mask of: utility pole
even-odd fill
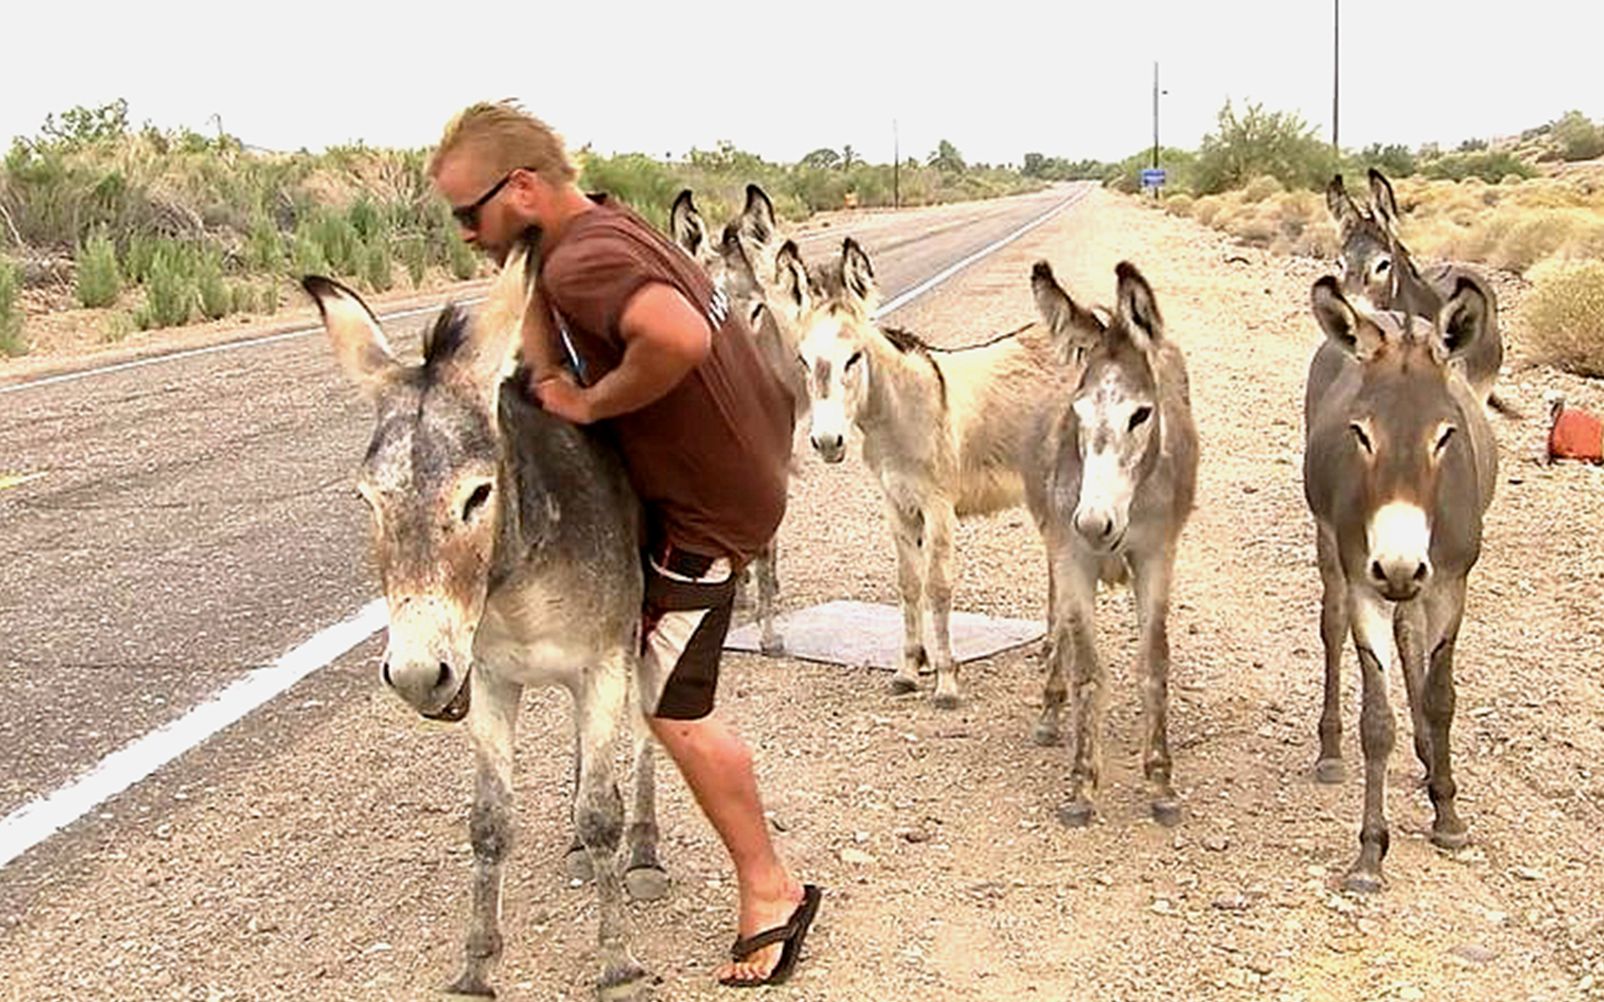
[[[893,124],[894,144],[893,167],[893,208],[900,208],[900,151],[897,121],[894,117]]]
[[[1156,60],[1154,64],[1153,87],[1153,143],[1152,166],[1156,170],[1159,166],[1159,65]]]
[[[1340,73],[1340,0],[1333,0],[1333,74],[1332,125],[1332,144],[1334,154],[1340,155],[1339,136],[1339,95]]]

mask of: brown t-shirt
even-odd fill
[[[553,244],[544,246],[538,287],[583,362],[587,382],[593,384],[620,363],[626,346],[618,325],[628,300],[646,284],[661,281],[677,290],[710,321],[713,331],[708,356],[666,395],[640,409],[609,419],[634,487],[647,511],[649,532],[675,546],[706,555],[751,559],[772,537],[784,514],[794,411],[790,394],[765,365],[743,318],[734,314],[700,266],[631,210],[606,196],[592,196],[598,206],[574,218]]]

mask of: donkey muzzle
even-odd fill
[[[844,437],[839,434],[830,433],[828,434],[815,434],[810,437],[810,442],[823,460],[828,463],[839,463],[844,459],[846,450]]]
[[[435,658],[401,658],[392,650],[387,650],[380,671],[382,680],[406,702],[426,718],[450,721],[460,720],[467,712],[470,700],[469,669],[456,670],[448,661]]]

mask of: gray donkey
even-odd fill
[[[1062,405],[1038,413],[1032,471],[1025,478],[1028,502],[1048,549],[1051,597],[1049,670],[1035,739],[1045,745],[1058,741],[1060,709],[1067,698],[1066,667],[1073,664],[1075,732],[1070,801],[1059,816],[1070,826],[1088,825],[1095,811],[1086,790],[1096,788],[1103,775],[1102,737],[1107,683],[1095,647],[1096,586],[1131,581],[1135,595],[1139,628],[1138,665],[1145,716],[1141,755],[1154,819],[1168,826],[1179,822],[1182,813],[1171,784],[1172,761],[1167,743],[1168,607],[1179,538],[1194,504],[1199,446],[1191,411],[1186,366],[1180,348],[1167,337],[1153,291],[1135,266],[1125,261],[1116,266],[1117,304],[1108,321],[1075,303],[1059,285],[1044,260],[1033,267],[1032,286],[1039,311],[1072,367]]]
[[[1472,282],[1487,302],[1487,332],[1461,359],[1467,379],[1481,401],[1508,417],[1520,418],[1519,412],[1495,393],[1493,386],[1503,363],[1504,347],[1498,330],[1496,297],[1490,285],[1470,266],[1449,261],[1422,272],[1399,237],[1400,216],[1393,186],[1378,169],[1369,168],[1370,210],[1362,209],[1347,193],[1340,175],[1334,175],[1327,187],[1327,206],[1339,226],[1342,243],[1343,289],[1349,297],[1365,300],[1376,310],[1397,310],[1433,323],[1447,298],[1462,279]]]
[[[732,310],[745,317],[765,363],[786,387],[796,404],[796,417],[799,421],[807,414],[808,392],[796,361],[797,347],[793,327],[768,303],[775,277],[778,228],[772,202],[760,186],[748,183],[743,211],[724,226],[718,239],[714,240],[689,188],[680,191],[670,210],[670,233],[675,242],[707,271],[716,288],[729,298]],[[773,539],[752,561],[751,572],[757,583],[757,614],[761,650],[767,654],[779,654],[784,647],[775,625],[775,604],[779,588],[777,569],[777,540]]]
[[[527,250],[514,251],[481,312],[472,318],[447,306],[426,337],[422,364],[406,365],[395,358],[374,316],[354,292],[325,278],[307,277],[302,284],[317,302],[341,368],[378,411],[375,428],[357,485],[371,509],[376,556],[389,611],[388,639],[380,675],[409,705],[428,718],[466,721],[478,768],[469,832],[474,855],[472,903],[464,968],[448,991],[471,996],[493,996],[489,978],[502,950],[499,922],[503,865],[513,839],[512,782],[514,728],[524,685],[562,685],[573,695],[578,753],[573,821],[596,878],[602,970],[596,987],[605,998],[633,998],[645,975],[627,949],[623,895],[614,858],[624,832],[624,813],[612,766],[613,741],[629,700],[632,673],[642,671],[637,649],[643,587],[638,554],[638,506],[617,455],[594,434],[546,414],[505,379],[514,361],[528,292]],[[666,879],[658,862],[650,744],[637,731],[635,818],[629,829],[628,881],[641,897],[661,894]],[[660,686],[657,679],[636,678],[641,701],[650,706]]]
[[[1325,702],[1320,724],[1319,779],[1333,782],[1342,778],[1339,673],[1345,636],[1350,628],[1362,670],[1361,742],[1365,760],[1365,791],[1359,855],[1345,881],[1349,890],[1379,891],[1389,836],[1384,810],[1387,765],[1395,735],[1385,680],[1395,653],[1400,655],[1414,726],[1416,753],[1426,768],[1428,792],[1435,809],[1431,841],[1448,849],[1466,844],[1466,828],[1456,811],[1449,736],[1455,705],[1453,657],[1464,610],[1468,576],[1481,551],[1482,519],[1495,490],[1497,451],[1488,417],[1455,362],[1474,352],[1489,331],[1491,305],[1476,282],[1461,279],[1430,326],[1416,325],[1408,314],[1359,312],[1346,301],[1335,278],[1327,275],[1312,286],[1312,308],[1327,338],[1311,361],[1306,390],[1305,494],[1317,527],[1317,557],[1324,590],[1320,632],[1325,652]]]

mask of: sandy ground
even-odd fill
[[[1030,743],[1042,672],[1030,648],[966,666],[962,708],[939,712],[924,693],[893,698],[884,673],[729,655],[720,706],[754,745],[761,786],[789,861],[827,894],[798,977],[764,996],[801,999],[1570,999],[1603,996],[1604,864],[1596,848],[1604,789],[1599,627],[1604,470],[1537,465],[1544,388],[1563,388],[1575,405],[1604,409],[1600,388],[1525,363],[1517,284],[1501,284],[1512,367],[1503,389],[1528,419],[1495,419],[1504,460],[1459,649],[1455,765],[1472,845],[1452,855],[1433,848],[1399,678],[1391,678],[1399,731],[1388,799],[1393,838],[1384,893],[1363,899],[1337,889],[1356,848],[1360,801],[1355,660],[1345,676],[1350,781],[1334,788],[1312,783],[1321,670],[1312,528],[1300,490],[1302,378],[1319,336],[1306,302],[1320,264],[1232,248],[1219,234],[1100,192],[919,301],[896,320],[942,344],[965,344],[1032,319],[1028,268],[1043,256],[1078,298],[1111,300],[1115,261],[1140,264],[1188,361],[1203,450],[1198,509],[1182,542],[1172,617],[1171,743],[1186,819],[1171,831],[1148,820],[1136,759],[1139,700],[1131,675],[1133,616],[1125,593],[1104,597],[1100,648],[1111,667],[1108,781],[1092,828],[1067,831],[1054,816],[1066,793],[1069,751]],[[0,999],[414,999],[453,976],[467,907],[469,756],[461,729],[422,723],[371,681],[372,643],[329,678],[298,690],[245,742],[216,741],[146,792],[156,809],[87,845],[69,874],[0,923]],[[585,999],[596,965],[593,894],[561,878],[569,739],[565,696],[530,695],[519,738],[519,838],[506,887],[503,999]],[[706,976],[733,936],[733,884],[715,837],[666,766],[661,786],[665,860],[676,882],[666,901],[633,907],[634,952],[658,977],[657,999],[731,998]],[[806,458],[782,535],[782,604],[788,609],[840,597],[895,602],[893,553],[871,477],[855,457],[837,468]],[[1046,594],[1041,545],[1018,510],[961,527],[958,608],[1039,618]]]

